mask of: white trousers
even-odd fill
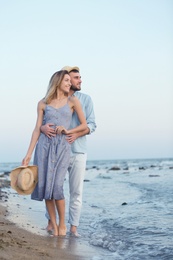
[[[70,195],[69,204],[69,222],[71,225],[78,226],[81,212],[82,204],[83,186],[84,178],[86,167],[87,154],[85,154],[73,153],[72,155],[71,153],[70,163],[68,168],[69,178],[69,191]]]
[[[86,167],[87,154],[76,153],[72,153],[70,159],[69,168],[68,166],[69,180],[69,191],[70,195],[69,204],[69,221],[68,221],[71,225],[78,226],[79,224],[80,217],[82,205],[83,185]],[[50,219],[49,216],[47,209],[45,215],[47,219]]]

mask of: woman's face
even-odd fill
[[[69,93],[71,85],[70,76],[67,74],[65,74],[63,79],[61,83],[60,89],[63,91],[65,92],[63,93]]]

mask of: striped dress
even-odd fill
[[[66,135],[63,134],[59,135],[58,134],[54,137],[48,138],[45,134],[41,133],[36,146],[34,157],[34,165],[38,165],[38,182],[35,189],[31,195],[31,199],[36,200],[42,201],[44,199],[48,200],[53,199],[59,200],[64,199],[63,185],[66,173],[68,168],[70,157],[71,146],[66,140]],[[59,108],[55,108],[46,104],[44,118],[44,123],[54,123],[54,128],[57,126],[63,126],[67,129],[69,128],[72,116],[72,112],[69,106],[68,101],[65,105]]]

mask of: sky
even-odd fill
[[[173,10],[173,0],[167,0],[68,0],[64,1],[52,0],[0,0],[0,31],[1,35],[0,62],[0,91],[1,95],[0,110],[1,125],[0,130],[0,162],[21,162],[26,153],[35,124],[37,115],[36,109],[38,101],[43,98],[46,92],[49,80],[53,73],[66,65],[79,67],[82,79],[82,92],[90,95],[93,100],[97,126],[95,133],[87,136],[88,150],[88,160],[151,158],[160,158],[173,157]]]

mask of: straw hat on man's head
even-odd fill
[[[11,187],[15,190],[16,190],[18,194],[23,195],[28,195],[32,193],[38,181],[38,170],[37,166],[33,165],[35,166],[22,166],[18,167],[11,171],[10,175],[11,183]]]

